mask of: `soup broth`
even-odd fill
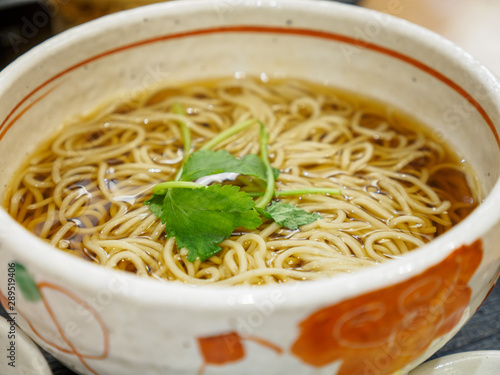
[[[253,285],[323,278],[383,263],[422,246],[466,217],[478,204],[480,196],[477,180],[467,164],[428,129],[409,116],[376,101],[330,88],[294,79],[273,80],[227,78],[176,85],[165,83],[141,92],[113,98],[91,112],[71,120],[31,155],[10,183],[4,205],[9,214],[30,231],[61,250],[108,268],[136,273],[140,276],[194,284]],[[188,152],[198,150],[224,130],[250,119],[259,119],[269,132],[268,154],[271,165],[280,172],[276,180],[276,191],[316,188],[340,189],[340,194],[302,194],[274,197],[273,201],[285,202],[321,217],[296,229],[288,229],[265,217],[257,229],[238,228],[218,245],[221,251],[205,260],[188,261],[188,249],[176,247],[176,237],[166,235],[165,225],[145,204],[158,183],[175,180]],[[224,149],[237,158],[260,153],[259,125],[250,126],[216,146],[216,150]],[[224,180],[222,185],[234,185],[248,191],[264,189],[262,181],[239,175],[234,181]],[[185,150],[183,124],[188,128],[192,139],[190,150]]]

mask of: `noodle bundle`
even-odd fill
[[[193,284],[252,285],[323,278],[383,263],[422,246],[460,221],[477,205],[479,192],[473,175],[465,163],[461,163],[448,147],[430,136],[430,132],[407,117],[380,105],[320,86],[298,80],[222,79],[181,85],[161,84],[137,94],[113,98],[92,111],[69,122],[49,141],[36,150],[12,181],[4,204],[11,216],[28,229],[55,247],[109,268],[132,272],[142,276]],[[149,199],[156,184],[174,179],[188,149],[184,151],[180,123],[186,124],[192,134],[192,150],[198,149],[221,132],[235,124],[250,119],[258,119],[264,123],[269,133],[268,152],[272,166],[280,170],[276,183],[278,191],[313,187],[341,189],[341,195],[306,194],[278,198],[307,211],[320,214],[321,218],[296,230],[287,229],[267,220],[256,230],[240,228],[220,244],[221,251],[205,261],[188,262],[186,249],[177,248],[175,238],[165,237],[165,225],[143,203]],[[259,151],[259,127],[249,127],[217,146],[239,158]],[[183,106],[186,114],[178,114],[173,109],[175,105]]]

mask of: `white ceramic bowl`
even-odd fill
[[[70,30],[39,46],[0,73],[0,195],[25,156],[69,116],[91,108],[113,93],[141,89],[159,80],[189,80],[240,74],[299,77],[353,91],[382,100],[416,116],[457,149],[476,171],[487,198],[465,221],[423,248],[399,260],[360,272],[326,280],[273,287],[195,287],[157,282],[99,268],[49,247],[0,211],[0,281],[8,279],[9,263],[17,263],[15,302],[19,325],[38,343],[76,371],[85,374],[307,374],[389,374],[412,369],[441,347],[476,311],[497,278],[500,261],[500,213],[499,158],[500,98],[498,81],[477,61],[449,42],[424,29],[380,13],[329,2],[250,0],[191,1],[155,5],[113,15]],[[7,297],[7,283],[1,281],[1,292]]]
[[[31,339],[22,331],[16,325],[16,315],[14,310],[13,313],[8,320],[0,316],[0,349],[3,354],[0,358],[0,371],[2,375],[52,375],[48,363],[39,349]]]
[[[411,372],[409,375],[489,375],[496,375],[500,366],[500,351],[496,350],[487,350],[485,351],[475,351],[459,353],[435,359],[431,361],[427,362]]]

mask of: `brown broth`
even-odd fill
[[[125,237],[113,230],[107,235],[100,235],[99,230],[125,206],[127,211],[140,209],[149,197],[155,184],[174,177],[182,159],[182,141],[175,122],[154,120],[145,114],[143,120],[144,128],[166,136],[146,139],[147,157],[141,158],[142,149],[125,150],[122,154],[110,156],[106,161],[105,179],[106,188],[109,192],[119,185],[123,192],[119,198],[120,204],[109,202],[98,204],[107,199],[95,179],[102,165],[98,161],[80,169],[63,189],[64,197],[74,194],[65,210],[74,211],[73,215],[62,222],[57,218],[62,203],[54,201],[55,189],[53,163],[60,158],[50,150],[53,144],[64,131],[80,126],[76,124],[65,125],[55,136],[41,144],[33,154],[29,156],[12,180],[3,201],[4,208],[24,226],[37,235],[42,235],[48,242],[66,222],[72,222],[75,228],[86,229],[84,234],[70,229],[57,243],[58,248],[92,261],[98,261],[96,253],[83,245],[82,239],[97,227],[94,234],[109,239],[121,239]],[[441,199],[450,201],[451,205],[444,216],[436,217],[430,216],[421,220],[436,221],[436,233],[423,233],[419,236],[426,242],[450,228],[442,223],[448,220],[454,225],[464,219],[479,203],[481,193],[474,175],[467,163],[462,160],[428,128],[410,116],[382,103],[353,94],[322,86],[294,80],[287,91],[289,98],[283,97],[277,89],[288,80],[272,80],[265,83],[254,80],[254,84],[267,88],[269,106],[278,118],[289,112],[290,101],[314,94],[321,103],[322,113],[352,118],[354,110],[364,110],[359,126],[373,133],[385,123],[389,124],[387,128],[369,139],[375,153],[369,164],[378,167],[390,162],[379,150],[402,147],[401,142],[408,142],[408,149],[423,137],[431,144],[418,149],[422,156],[413,159],[407,154],[409,162],[402,165],[396,172],[428,180],[428,185]],[[211,111],[223,113],[230,104],[214,95],[218,79],[164,88],[152,94],[144,94],[128,102],[120,103],[111,114],[104,115],[98,123],[105,124],[128,115],[134,116],[132,123],[140,123],[138,119],[151,108],[157,108],[172,97],[191,96],[194,103],[206,103],[208,109],[192,104],[186,108],[188,118],[196,119],[202,112],[208,121],[200,121],[200,127],[209,131],[217,128],[216,123],[209,120]],[[105,148],[112,150],[133,141],[139,136],[132,130],[110,134],[104,125],[83,134],[75,142],[65,145],[83,153],[88,152],[89,143],[98,149]],[[330,180],[347,173],[327,163],[300,165],[296,170],[314,185],[321,186],[321,179],[313,175],[331,172]],[[133,167],[149,157],[159,167],[173,167],[170,172],[154,171],[151,167],[120,173],[116,170],[129,165]],[[389,195],[375,180],[366,183],[355,191],[365,190],[369,194]],[[305,122],[313,113],[314,108],[305,104],[299,104],[293,116]],[[319,144],[329,137],[329,132],[315,129],[307,139]],[[34,169],[34,177],[43,187],[36,191],[32,184],[26,182],[26,170]],[[139,240],[143,238],[150,238],[158,220],[133,237]],[[203,134],[194,132],[193,140],[195,147],[200,147],[207,139]],[[135,272],[135,268],[129,261],[119,261],[117,269]],[[277,240],[289,237],[291,232],[279,229],[269,239]],[[291,269],[300,269],[304,266],[301,259],[294,258],[287,261]],[[17,192],[25,190],[16,211],[12,202]],[[240,96],[243,89],[236,87],[227,89],[227,95]],[[352,173],[352,179],[366,179],[366,172]],[[284,131],[290,130],[300,121],[294,120],[284,125]],[[39,208],[30,207],[33,202],[51,201]],[[392,132],[398,135],[387,140],[382,134]],[[363,211],[372,216],[369,206],[359,205]],[[353,240],[363,243],[363,236],[353,234]],[[55,217],[48,231],[46,225],[49,216]],[[164,234],[155,239],[163,245],[166,241]],[[72,168],[60,168],[62,177]],[[413,184],[404,181],[401,185],[411,189]],[[342,158],[342,154],[332,154],[332,160]],[[336,217],[333,212],[325,212],[324,217]],[[140,110],[136,107],[141,100],[146,104]],[[82,124],[90,121],[90,115],[81,119]],[[426,177],[422,177],[423,168],[431,173]],[[278,181],[278,187],[287,186],[282,181]],[[164,113],[169,113],[171,107],[167,105]],[[95,111],[94,115],[100,115],[102,108]],[[150,253],[151,258],[158,258],[157,254]],[[343,197],[347,201],[353,199],[347,195]],[[272,161],[278,155],[270,154]],[[137,221],[146,220],[146,214]],[[437,164],[442,165],[433,172]],[[163,259],[155,259],[161,264]],[[242,111],[235,107],[234,112]],[[213,259],[211,265],[218,261]]]

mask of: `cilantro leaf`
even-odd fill
[[[273,220],[281,226],[290,229],[298,229],[299,226],[309,224],[321,218],[320,214],[310,213],[302,209],[296,207],[288,203],[274,201],[272,204],[263,209],[258,209],[259,213],[268,218]]]
[[[265,181],[267,176],[266,171],[266,166],[258,156],[254,154],[250,154],[241,159],[235,157],[225,150],[211,151],[213,150],[200,150],[192,154],[183,166],[183,170],[179,180],[184,181],[193,181],[199,178],[215,174],[230,172],[244,175],[253,176]],[[275,170],[273,172],[276,178],[276,171],[279,175],[279,171]]]
[[[221,248],[217,245],[229,237],[234,230],[239,227],[244,227],[248,229],[255,229],[261,224],[261,220],[257,212],[253,209],[255,205],[253,200],[248,194],[239,191],[239,187],[231,185],[215,185],[207,187],[191,189],[173,188],[167,191],[162,205],[160,218],[166,226],[167,237],[175,237],[178,248],[188,248],[188,260],[192,262],[199,258],[203,261],[219,252]],[[151,211],[156,210],[159,198],[154,196],[149,203]]]
[[[152,198],[148,199],[150,200],[145,201],[145,204],[148,205],[150,210],[156,217],[161,218],[163,212],[163,208],[162,208],[165,196],[164,192],[163,194],[153,194]]]
[[[149,207],[150,211],[164,223],[167,237],[175,237],[178,248],[186,248],[188,252],[188,261],[193,262],[199,258],[202,262],[222,250],[218,245],[230,236],[237,227],[255,229],[262,223],[260,215],[273,220],[281,226],[291,229],[296,229],[300,226],[314,222],[322,216],[313,214],[287,203],[277,202],[268,205],[273,196],[309,194],[340,194],[340,189],[314,188],[275,192],[275,182],[281,171],[271,167],[267,150],[269,134],[261,122],[260,141],[261,157],[251,154],[239,159],[224,150],[214,151],[210,149],[222,141],[253,124],[256,120],[247,120],[232,127],[221,133],[208,142],[198,151],[193,153],[185,160],[174,181],[161,182],[154,187],[152,198],[145,202]],[[200,178],[225,173],[257,177],[265,183],[265,192],[249,193],[240,190],[239,186],[229,185],[214,185],[206,187],[193,181]],[[189,149],[190,135],[186,126],[182,124],[186,134],[184,135],[185,149]],[[261,197],[255,202],[252,198],[256,194]],[[180,107],[175,110],[182,113]]]

